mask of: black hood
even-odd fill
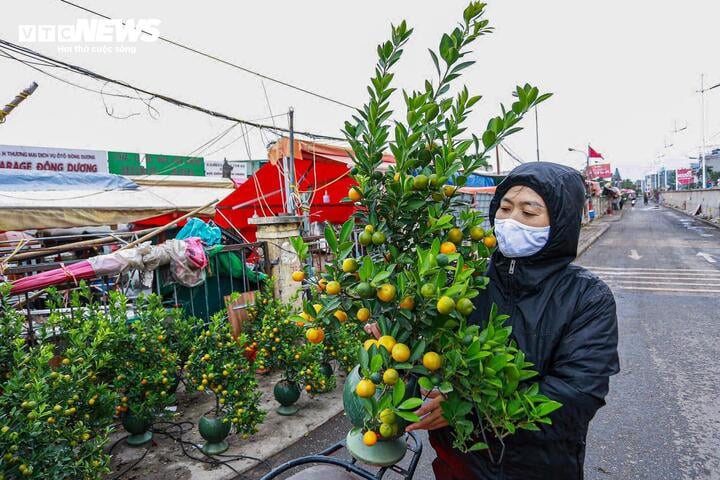
[[[536,286],[549,275],[567,266],[576,257],[585,197],[585,188],[580,172],[569,167],[548,162],[534,162],[523,164],[514,169],[497,188],[489,210],[490,223],[494,225],[495,215],[499,207],[500,201],[508,190],[514,186],[523,185],[531,188],[543,198],[547,206],[550,219],[550,234],[547,245],[533,256],[515,259],[514,272],[516,286],[528,288]],[[502,283],[507,285],[510,265],[510,261],[497,249],[493,256],[490,273],[499,276]]]

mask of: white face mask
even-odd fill
[[[549,239],[550,227],[532,227],[521,223],[513,219],[495,219],[495,233],[498,243],[498,247],[503,255],[508,258],[526,257],[534,255],[544,247]]]

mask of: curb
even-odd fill
[[[664,204],[663,207],[667,208],[682,214],[686,216],[699,221],[707,225],[720,229],[720,224],[714,223],[698,216],[692,215],[683,210],[670,205]]]
[[[579,257],[591,246],[609,229],[611,225],[606,222],[598,224],[598,231],[594,232],[587,240],[578,246],[578,250],[576,258]],[[617,221],[616,219],[612,222]]]

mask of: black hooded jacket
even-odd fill
[[[488,273],[491,284],[475,299],[476,310],[469,322],[485,324],[492,304],[497,304],[499,312],[508,314],[513,337],[540,374],[531,381],[538,381],[542,393],[564,405],[551,415],[552,425],[542,427],[540,432],[520,431],[504,440],[505,448],[502,461],[498,466],[491,461],[486,451],[464,454],[452,449],[452,437],[448,428],[431,432],[431,442],[438,454],[435,466],[437,478],[528,480],[582,480],[586,436],[589,423],[598,409],[604,405],[604,398],[608,392],[609,377],[619,371],[617,348],[618,337],[615,301],[609,288],[591,272],[570,263],[575,259],[578,245],[585,192],[580,173],[567,167],[547,162],[531,162],[517,167],[498,187],[489,212],[492,224],[503,195],[513,186],[525,184],[544,198],[550,217],[550,236],[544,248],[533,256],[511,259],[504,257],[499,249],[493,254]],[[496,461],[500,451],[499,442],[491,441],[491,447]],[[451,475],[444,476],[443,471],[450,471]]]

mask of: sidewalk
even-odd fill
[[[623,218],[625,210],[622,210],[611,215],[605,215],[596,220],[591,223],[582,226],[579,240],[577,257],[581,255],[596,241],[608,230],[613,223],[619,221]]]
[[[181,384],[178,393],[178,413],[170,420],[174,422],[192,422],[192,428],[183,435],[183,440],[189,442],[184,448],[199,461],[183,454],[183,447],[168,437],[160,434],[154,436],[153,443],[146,448],[132,448],[121,442],[114,450],[111,467],[114,474],[129,468],[126,478],[141,478],[145,480],[228,480],[242,478],[242,473],[259,466],[258,460],[263,461],[293,445],[343,411],[342,397],[345,375],[339,373],[336,390],[311,397],[303,393],[296,405],[301,408],[295,416],[281,417],[275,410],[278,406],[271,391],[281,375],[277,373],[258,378],[259,387],[263,394],[260,401],[262,408],[268,412],[266,419],[259,427],[259,432],[245,440],[234,434],[227,438],[230,448],[221,458],[228,464],[212,466],[201,461],[206,458],[189,444],[201,445],[205,442],[198,433],[197,424],[200,417],[213,407],[213,397],[196,392],[186,392]],[[111,438],[112,443],[127,434],[121,428]],[[188,429],[191,424],[184,424]]]

